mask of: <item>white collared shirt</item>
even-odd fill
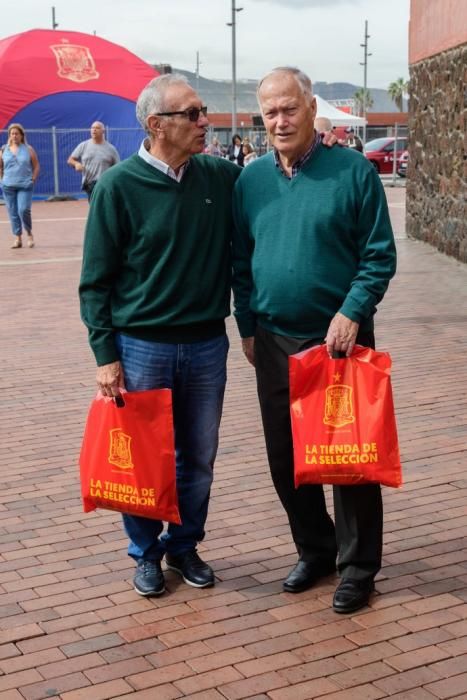
[[[188,161],[180,167],[178,174],[165,162],[153,156],[146,147],[146,144],[149,145],[149,141],[146,137],[141,144],[138,153],[139,156],[149,164],[178,182],[180,182],[186,170],[188,163]]]

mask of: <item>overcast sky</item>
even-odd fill
[[[363,83],[363,55],[364,23],[368,19],[369,40],[368,87],[387,88],[388,84],[399,77],[408,78],[408,25],[410,0],[236,0],[236,7],[244,7],[236,16],[237,78],[257,79],[276,65],[296,65],[306,71],[314,81]],[[123,46],[150,63],[168,63],[177,68],[195,71],[197,51],[200,59],[200,74],[208,78],[230,79],[232,75],[232,30],[226,23],[231,21],[232,0],[49,0],[2,0],[0,38],[36,28],[52,28],[52,4],[60,29],[92,33]]]

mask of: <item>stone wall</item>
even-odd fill
[[[467,43],[414,64],[410,68],[409,134],[409,162],[407,182],[407,235],[429,242],[445,253],[467,262],[467,59]]]

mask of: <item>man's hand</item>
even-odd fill
[[[338,139],[336,135],[331,131],[321,132],[322,142],[323,146],[331,147],[338,143]]]
[[[350,356],[354,347],[359,327],[359,323],[355,322],[338,312],[331,321],[325,340],[326,345],[329,356],[332,357],[333,352],[345,352],[346,356]]]
[[[254,336],[242,339],[242,349],[246,358],[251,365],[255,366],[254,340]]]
[[[74,164],[75,171],[80,172],[84,170],[84,167],[82,163],[78,162],[75,163],[77,164]]]
[[[101,393],[105,396],[113,397],[120,395],[120,391],[125,389],[123,371],[120,361],[116,361],[105,365],[99,366],[96,373],[96,380]]]

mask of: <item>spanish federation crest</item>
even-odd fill
[[[122,469],[130,469],[134,468],[131,453],[131,436],[127,435],[119,428],[109,430],[110,441],[109,444],[109,451],[108,462]]]
[[[80,83],[99,78],[99,73],[96,69],[94,60],[88,47],[74,44],[65,43],[57,45],[51,45],[50,47],[54,54],[58,65],[58,76],[72,81]]]
[[[352,387],[344,384],[333,384],[326,388],[325,410],[323,423],[337,428],[353,423],[355,419],[353,406]]]

